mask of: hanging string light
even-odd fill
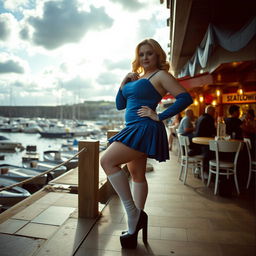
[[[237,91],[238,94],[241,95],[243,94],[243,90],[242,87],[239,87]]]

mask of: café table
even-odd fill
[[[192,137],[192,142],[196,144],[207,145],[209,145],[209,141],[212,140],[214,140],[214,137],[194,137],[193,139]]]
[[[194,137],[193,139],[192,137],[192,142],[196,144],[207,145],[209,145],[209,141],[211,140],[215,140],[215,138],[213,137]],[[233,139],[227,139],[227,141],[238,141],[243,142],[243,140]]]

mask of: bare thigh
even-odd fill
[[[142,182],[146,181],[145,173],[146,173],[147,156],[141,156],[143,157],[130,161],[131,162],[127,163],[128,169],[131,175],[133,181],[138,182]]]
[[[112,174],[120,170],[120,165],[123,164],[130,162],[133,160],[146,156],[146,154],[133,149],[119,142],[113,142],[107,149],[104,154],[100,159],[101,165],[107,175],[108,175]]]

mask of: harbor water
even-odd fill
[[[59,150],[61,147],[61,145],[67,143],[67,139],[57,138],[42,138],[40,134],[36,133],[10,133],[2,132],[0,135],[1,136],[7,137],[9,139],[13,142],[20,142],[23,146],[25,149],[22,151],[19,150],[7,152],[0,152],[1,155],[4,155],[4,160],[0,161],[1,164],[9,164],[21,166],[22,164],[22,157],[25,153],[25,151],[26,147],[32,145],[37,147],[37,153],[39,153],[40,160],[43,160],[43,152],[47,150]]]
[[[26,146],[36,146],[37,153],[39,154],[39,160],[43,161],[43,155],[44,151],[55,150],[60,150],[63,145],[69,145],[76,141],[76,142],[82,139],[90,139],[99,140],[101,145],[106,145],[107,141],[107,137],[103,132],[97,135],[94,135],[93,138],[89,137],[89,138],[80,137],[66,138],[48,138],[42,137],[39,133],[7,132],[0,132],[0,136],[3,136],[7,138],[12,142],[17,142],[21,143],[25,150],[20,150],[18,149],[14,151],[0,151],[0,156],[4,156],[4,160],[0,160],[0,164],[8,164],[22,166],[22,157],[26,152]]]

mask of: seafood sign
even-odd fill
[[[226,104],[235,103],[256,103],[256,92],[250,92],[252,93],[236,94],[238,93],[223,94],[222,97],[222,103],[228,103]]]

